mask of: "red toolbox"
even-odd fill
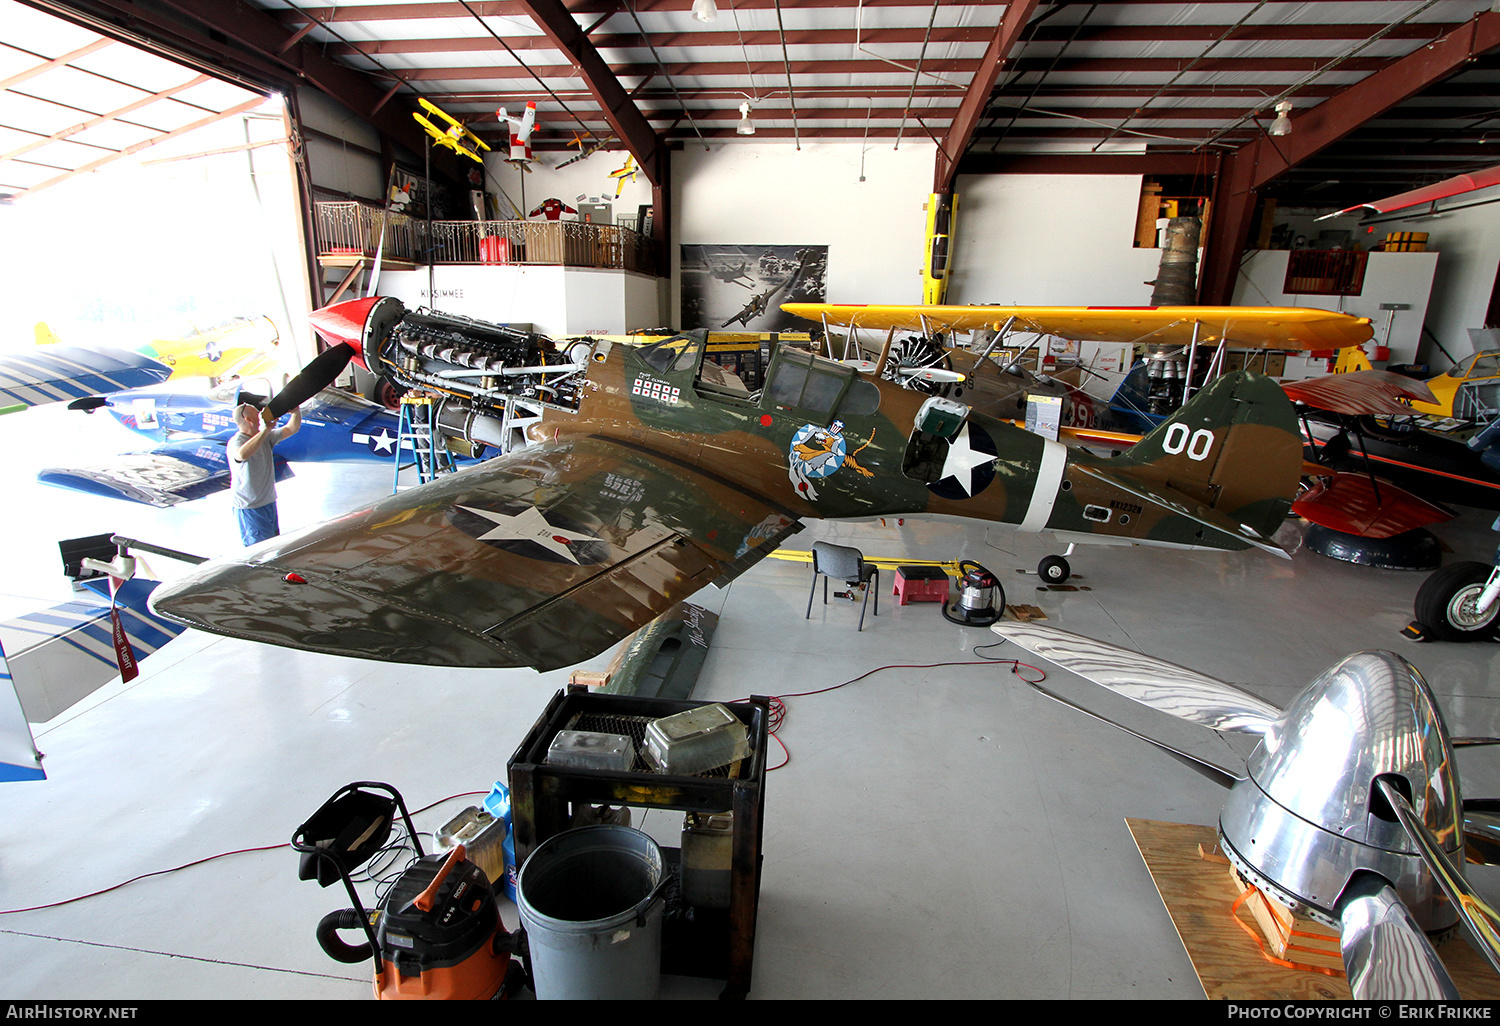
[[[949,597],[949,577],[943,569],[933,566],[897,566],[893,594],[898,597],[898,605],[904,605],[910,602],[946,602]]]

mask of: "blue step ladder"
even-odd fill
[[[412,466],[417,468],[419,483],[427,483],[441,474],[451,472],[456,469],[453,459],[435,429],[436,406],[432,396],[422,393],[408,393],[402,396],[395,456],[395,475],[393,479],[393,495],[399,490],[399,475],[402,470]],[[408,449],[412,458],[408,463],[402,460]]]

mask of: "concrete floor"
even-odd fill
[[[837,602],[804,619],[809,570],[774,558],[694,600],[721,618],[694,697],[711,700],[813,691],[891,666],[832,693],[788,699],[766,788],[764,866],[751,998],[1202,998],[1204,994],[1123,821],[1128,817],[1213,825],[1224,793],[1146,744],[1040,696],[996,659],[1018,656],[988,631],[949,625],[932,604],[895,605],[886,586],[878,613],[856,632],[858,608]],[[568,672],[435,670],[304,654],[188,632],[145,661],[135,682],[115,681],[36,731],[49,779],[4,787],[0,838],[0,996],[7,999],[370,998],[367,969],[331,962],[313,939],[318,919],[348,899],[296,878],[297,856],[285,846],[296,827],[343,783],[369,779],[396,785],[427,832],[483,797]],[[824,539],[859,546],[868,556],[976,560],[999,574],[1010,602],[1037,604],[1056,626],[1151,653],[1285,701],[1329,664],[1357,649],[1392,648],[1414,661],[1438,694],[1453,734],[1500,734],[1496,644],[1414,644],[1399,638],[1423,575],[1348,566],[1301,550],[1289,561],[1268,556],[1081,547],[1073,559],[1076,590],[1044,590],[1028,571],[1048,549],[1048,539],[999,528],[908,522],[903,525],[814,522],[789,548]],[[35,411],[0,421],[12,556],[1,611],[66,599],[53,540],[112,530],[207,554],[234,546],[232,519],[221,497],[167,513],[27,485],[32,464],[129,439]],[[388,471],[308,468],[281,488],[287,530],[389,492]],[[1136,706],[1050,667],[1046,685],[1103,713],[1227,763],[1247,749]],[[1486,514],[1473,512],[1435,530],[1456,559],[1488,559],[1496,543]],[[1466,795],[1500,795],[1500,770],[1492,748],[1459,755]],[[656,811],[635,823],[675,847],[681,814]],[[666,977],[663,997],[714,997],[718,983]],[[501,901],[506,925],[518,924],[515,906]],[[35,437],[48,438],[47,454],[30,453]],[[609,653],[580,664],[602,669]]]

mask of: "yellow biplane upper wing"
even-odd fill
[[[1097,307],[868,305],[792,303],[781,306],[788,313],[830,326],[921,331],[947,331],[1000,330],[1010,321],[1012,330],[1054,335],[1075,340],[1186,345],[1194,341],[1211,346],[1223,340],[1233,347],[1293,350],[1338,349],[1362,344],[1373,336],[1369,319],[1319,309],[1227,306]]]

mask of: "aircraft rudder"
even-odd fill
[[[1302,445],[1295,411],[1279,384],[1270,378],[1247,370],[1216,379],[1122,456],[1131,475],[1174,490],[1201,504],[1227,514],[1268,538],[1279,528],[1294,496],[1301,471]]]

